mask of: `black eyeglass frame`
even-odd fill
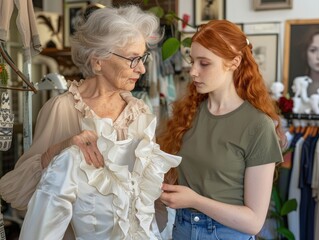
[[[133,69],[138,65],[141,60],[142,60],[143,65],[145,63],[147,59],[150,54],[151,53],[147,52],[142,56],[138,56],[133,58],[128,58],[112,52],[109,52],[112,54],[116,56],[127,60],[131,62],[130,64],[130,68]],[[135,61],[135,65],[134,63]]]

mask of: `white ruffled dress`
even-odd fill
[[[119,141],[111,119],[98,119],[84,118],[82,128],[96,131],[99,137],[97,144],[104,158],[105,166],[98,169],[86,163],[82,154],[78,147],[73,146],[60,153],[51,163],[43,175],[37,188],[29,203],[27,213],[21,230],[20,239],[32,240],[57,239],[62,239],[69,223],[71,222],[77,240],[109,240],[126,240],[161,239],[155,219],[154,201],[161,195],[161,185],[165,174],[170,168],[175,167],[180,163],[181,158],[161,151],[159,145],[153,141],[156,127],[156,118],[151,114],[143,113],[128,126],[128,138]]]

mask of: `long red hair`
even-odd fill
[[[266,114],[273,119],[276,125],[276,132],[283,147],[286,140],[281,128],[280,119],[273,101],[268,91],[262,76],[252,54],[252,46],[243,32],[234,24],[226,20],[213,20],[201,26],[193,37],[191,42],[197,42],[215,54],[224,59],[229,61],[240,55],[242,59],[240,64],[234,72],[234,82],[237,93],[241,98],[250,102],[253,106]],[[192,127],[192,123],[201,102],[208,98],[208,94],[201,94],[197,93],[196,89],[191,82],[184,97],[174,102],[172,106],[172,117],[167,121],[166,126],[159,132],[157,141],[160,145],[162,150],[173,154],[177,154],[181,147],[183,135]],[[177,173],[176,169],[172,169],[165,175],[165,181],[169,183],[176,183],[177,179]]]

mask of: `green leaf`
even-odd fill
[[[0,65],[0,79],[1,85],[6,86],[7,86],[8,82],[8,77],[9,79],[8,73],[6,67],[6,65],[2,63]]]
[[[281,201],[278,190],[276,186],[273,186],[272,191],[272,195],[271,195],[273,200],[275,204],[276,211],[279,212],[281,211]]]
[[[162,8],[158,6],[154,6],[156,7],[152,7],[149,9],[147,10],[149,11],[156,15],[158,18],[162,18],[164,16],[164,12],[163,8]]]
[[[165,14],[164,18],[169,24],[173,24],[177,18],[175,13],[170,13],[172,12]]]
[[[191,47],[191,43],[192,39],[189,37],[185,38],[184,38],[181,43],[182,46],[187,47]]]
[[[147,5],[149,2],[149,0],[144,0],[144,5]]]
[[[282,235],[288,239],[286,240],[295,240],[294,234],[289,230],[287,228],[281,227],[277,229],[277,232],[281,234]]]
[[[270,211],[270,218],[274,218],[278,220],[282,219],[282,216],[276,211]]]
[[[291,212],[296,210],[297,208],[297,203],[296,199],[290,199],[288,200],[284,203],[280,212],[280,215],[283,216],[284,216]]]
[[[178,50],[180,46],[180,43],[178,39],[171,37],[164,41],[163,45],[162,46],[162,59],[163,61],[174,55]]]

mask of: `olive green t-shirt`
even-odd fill
[[[224,115],[213,116],[208,109],[206,100],[201,105],[197,115],[194,120],[193,127],[184,135],[182,146],[178,154],[182,157],[182,161],[178,168],[178,172],[179,176],[178,180],[180,185],[188,186],[201,195],[219,201],[230,204],[243,205],[244,189],[244,176],[246,168],[269,163],[282,161],[282,153],[275,130],[275,125],[273,121],[270,117],[253,107],[250,103],[246,101],[239,107],[235,110]]]

